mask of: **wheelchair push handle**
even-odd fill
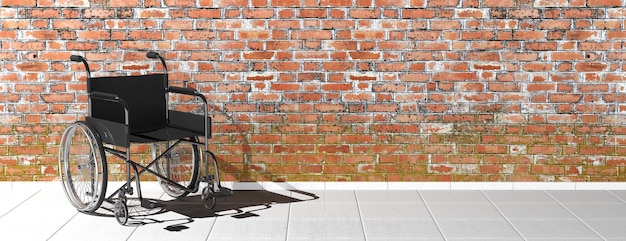
[[[71,61],[76,62],[81,62],[85,59],[81,56],[77,55],[72,55],[70,58]]]
[[[167,76],[167,67],[165,61],[165,60],[159,53],[152,51],[151,51],[146,54],[146,55],[148,58],[155,59],[157,58],[160,59],[162,65],[164,70],[164,72]]]
[[[77,55],[71,55],[70,58],[71,61],[76,62],[82,62],[84,65],[86,69],[88,76],[88,78],[91,78],[91,74],[89,66],[86,60],[83,56]]]
[[[156,58],[160,57],[159,53],[151,51],[147,53],[147,57],[150,58]]]

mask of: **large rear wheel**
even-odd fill
[[[59,172],[65,193],[70,202],[78,211],[85,212],[92,212],[99,208],[105,198],[107,182],[107,173],[106,158],[101,140],[93,129],[83,122],[76,122],[68,127],[65,131],[61,139],[59,150]]]
[[[184,187],[191,188],[196,184],[199,173],[199,167],[201,159],[199,148],[197,146],[185,141],[181,141],[167,153],[157,160],[155,164],[152,167],[153,170],[161,175],[166,177],[172,181],[172,182],[158,177],[158,181],[164,191],[172,197],[177,198],[185,197],[190,192],[171,183],[174,182]],[[167,149],[166,143],[152,143],[152,158],[156,159],[161,153]],[[192,138],[191,141],[196,141],[198,138]]]

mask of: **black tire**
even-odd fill
[[[107,183],[107,168],[105,152],[101,140],[95,131],[84,122],[76,122],[68,127],[62,136],[59,148],[59,170],[61,181],[63,185],[65,193],[70,202],[78,211],[85,212],[92,212],[99,208],[105,198]]]

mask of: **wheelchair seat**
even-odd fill
[[[204,135],[206,130],[211,131],[205,126],[210,126],[210,123],[205,123],[205,117],[190,113],[168,110],[166,98],[169,90],[167,83],[167,76],[163,74],[151,74],[152,75],[104,77],[92,78],[88,79],[88,93],[96,98],[92,98],[90,106],[90,114],[87,118],[87,122],[95,127],[105,143],[120,146],[128,147],[131,142],[144,143],[175,140]],[[126,103],[121,104],[110,99],[114,95]],[[97,98],[99,93],[110,98]],[[125,119],[128,114],[128,120]]]

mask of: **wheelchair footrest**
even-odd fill
[[[234,194],[234,191],[233,190],[228,188],[222,187],[221,189],[220,187],[219,194],[221,196],[230,196]]]
[[[153,202],[146,199],[141,199],[141,207],[148,209],[153,209],[158,207],[162,207],[162,205],[156,202]]]

